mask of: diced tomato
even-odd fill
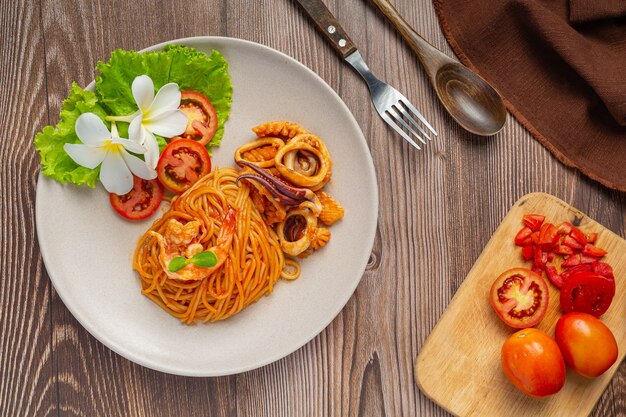
[[[524,259],[524,260],[529,261],[529,260],[533,259],[534,254],[534,250],[533,246],[525,246],[523,247],[522,248],[522,255]]]
[[[580,255],[581,263],[592,263],[597,262],[600,258],[589,255],[582,254]]]
[[[587,243],[594,243],[596,242],[598,237],[598,233],[592,232],[594,233],[588,233],[585,235]]]
[[[585,245],[587,242],[585,234],[579,229],[575,227],[572,227],[572,231],[570,232],[570,236],[576,240],[576,241],[582,245]]]
[[[557,244],[559,237],[557,230],[555,226],[549,223],[544,223],[540,229],[539,243],[543,250],[549,250]]]
[[[536,214],[528,214],[523,216],[523,223],[533,231],[538,231],[545,219],[545,216],[540,215]]]
[[[533,263],[539,267],[543,268],[546,265],[547,261],[547,253],[542,251],[540,247],[536,246],[535,245],[534,250]]]
[[[568,235],[563,240],[562,244],[576,250],[582,250],[583,246],[584,245],[580,243],[572,237]]]
[[[526,246],[531,244],[532,242],[530,237],[532,233],[532,230],[527,227],[523,227],[517,234],[514,239],[515,244],[519,246]]]
[[[600,258],[606,255],[608,252],[589,243],[587,243],[584,247],[582,252],[583,254]]]
[[[560,289],[562,286],[564,282],[563,278],[558,274],[556,267],[548,265],[545,268],[546,273],[553,285]]]
[[[567,222],[562,222],[557,228],[557,233],[561,235],[569,235],[571,232],[573,227],[571,223]]]
[[[558,254],[565,255],[572,255],[574,254],[574,250],[571,247],[563,245],[557,245],[556,248],[555,252]]]
[[[581,255],[579,254],[569,256],[562,264],[562,267],[569,267],[576,266],[581,264]]]
[[[533,262],[531,269],[534,272],[542,276],[543,270],[544,270],[543,266],[537,265]]]
[[[554,252],[548,252],[547,255],[547,262],[552,262],[554,259]]]
[[[539,243],[539,239],[540,233],[539,231],[536,231],[531,234],[531,240],[532,244],[536,245]]]

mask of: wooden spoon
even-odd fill
[[[451,116],[464,128],[472,133],[483,136],[494,135],[502,129],[506,120],[507,112],[501,97],[495,89],[481,77],[455,60],[449,57],[422,38],[404,19],[389,1],[385,0],[371,0],[391,22],[400,33],[417,55],[431,81],[440,100]]]

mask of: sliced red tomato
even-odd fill
[[[113,208],[123,217],[130,220],[142,220],[152,215],[159,207],[163,197],[163,190],[160,183],[156,179],[150,180],[145,180],[135,176],[134,179],[133,189],[128,193],[124,195],[110,194],[110,202]]]
[[[595,273],[603,276],[610,279],[614,279],[614,276],[612,268],[610,265],[604,262],[595,262],[591,264],[591,270]]]
[[[557,269],[553,266],[549,265],[545,267],[546,274],[551,282],[556,287],[560,289],[563,285],[564,281],[561,275],[559,275]]]
[[[572,237],[568,235],[563,240],[562,244],[576,250],[580,250],[583,248],[583,244],[581,244],[576,240]]]
[[[557,254],[566,255],[572,255],[574,254],[574,250],[570,247],[563,245],[557,245],[556,249],[555,250]]]
[[[181,193],[188,189],[200,179],[209,173],[211,169],[211,161],[206,148],[198,142],[188,139],[181,139],[172,142],[166,146],[158,162],[156,169],[159,181],[169,190],[175,193]]]
[[[523,216],[523,223],[533,231],[538,231],[545,219],[545,216],[536,214],[528,214]]]
[[[514,239],[514,243],[519,246],[526,246],[532,244],[531,235],[533,233],[531,229],[530,228],[526,226],[526,227],[522,228],[517,234]]]
[[[182,139],[189,139],[194,140],[204,146],[208,144],[214,135],[217,129],[218,121],[215,110],[209,99],[201,93],[190,90],[181,92],[181,102],[179,109],[188,116],[188,122],[185,132],[181,135],[171,139],[175,140]]]
[[[515,328],[525,328],[534,326],[540,322],[547,310],[549,294],[547,284],[541,276],[530,270],[523,268],[513,268],[502,273],[494,282],[490,291],[490,302],[495,311],[505,324]]]
[[[572,227],[572,231],[570,232],[570,236],[576,240],[579,244],[584,245],[587,243],[586,237],[585,234],[576,227]]]
[[[560,300],[561,308],[566,314],[573,311],[584,312],[599,317],[606,312],[610,305],[615,294],[615,280],[591,272],[583,271],[579,271],[568,278],[564,283],[561,289]]]
[[[608,252],[589,243],[587,243],[583,248],[582,253],[585,255],[596,257],[600,258],[606,255]]]
[[[561,235],[568,235],[571,233],[573,226],[571,223],[567,222],[562,222],[557,228],[557,233]]]
[[[539,242],[538,242],[541,246],[543,250],[549,250],[555,246],[559,240],[559,236],[557,232],[557,228],[553,225],[549,223],[544,223],[540,229]]]

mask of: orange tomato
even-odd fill
[[[512,334],[504,344],[501,352],[502,368],[508,379],[522,392],[533,397],[545,397],[556,393],[563,387],[565,380],[565,365],[563,357],[555,340],[545,333],[535,328],[528,328]]]
[[[615,337],[609,328],[595,316],[580,312],[572,312],[562,316],[557,323],[555,331],[555,339],[562,352],[566,364],[573,370],[579,374],[591,378],[596,377],[607,371],[615,362],[618,355],[618,349]]]

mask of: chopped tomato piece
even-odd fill
[[[569,256],[562,264],[562,267],[569,267],[576,266],[581,264],[581,255],[579,254]]]
[[[575,227],[572,227],[572,231],[570,232],[570,236],[576,240],[576,241],[582,245],[585,245],[587,242],[585,234],[579,229]]]
[[[591,264],[591,270],[595,273],[611,279],[615,278],[614,277],[613,271],[611,266],[608,264],[604,262],[599,262],[599,261]]]
[[[531,246],[525,246],[523,247],[522,248],[522,255],[524,259],[524,260],[528,261],[532,259],[533,259],[534,253],[534,248]]]
[[[608,252],[589,243],[587,243],[584,247],[582,252],[583,254],[600,258],[606,255]]]
[[[555,285],[559,290],[562,286],[564,282],[563,278],[558,274],[556,267],[550,265],[545,267],[545,270],[548,277],[554,286]]]
[[[583,248],[583,244],[580,243],[572,237],[568,235],[563,240],[562,244],[569,247],[573,249],[581,250]]]
[[[539,243],[539,239],[540,233],[539,231],[536,231],[531,234],[531,240],[532,244],[536,245]]]
[[[532,233],[532,230],[528,227],[523,227],[517,234],[514,239],[515,244],[519,246],[526,246],[531,244],[532,242],[530,237]]]
[[[594,256],[582,254],[580,255],[581,263],[592,263],[597,262],[600,258]]]
[[[559,237],[557,230],[555,226],[549,223],[545,223],[540,227],[539,243],[544,250],[549,250],[557,244]]]
[[[545,216],[540,215],[536,214],[528,214],[523,216],[523,223],[533,231],[538,231],[545,219]]]
[[[557,233],[561,235],[568,235],[571,233],[573,226],[571,223],[567,222],[562,222],[557,228]]]
[[[592,232],[594,233],[588,233],[585,235],[587,243],[594,243],[596,242],[598,237],[598,233]]]
[[[572,255],[574,254],[574,250],[571,247],[563,245],[557,245],[556,249],[556,253],[558,254],[565,255]]]

